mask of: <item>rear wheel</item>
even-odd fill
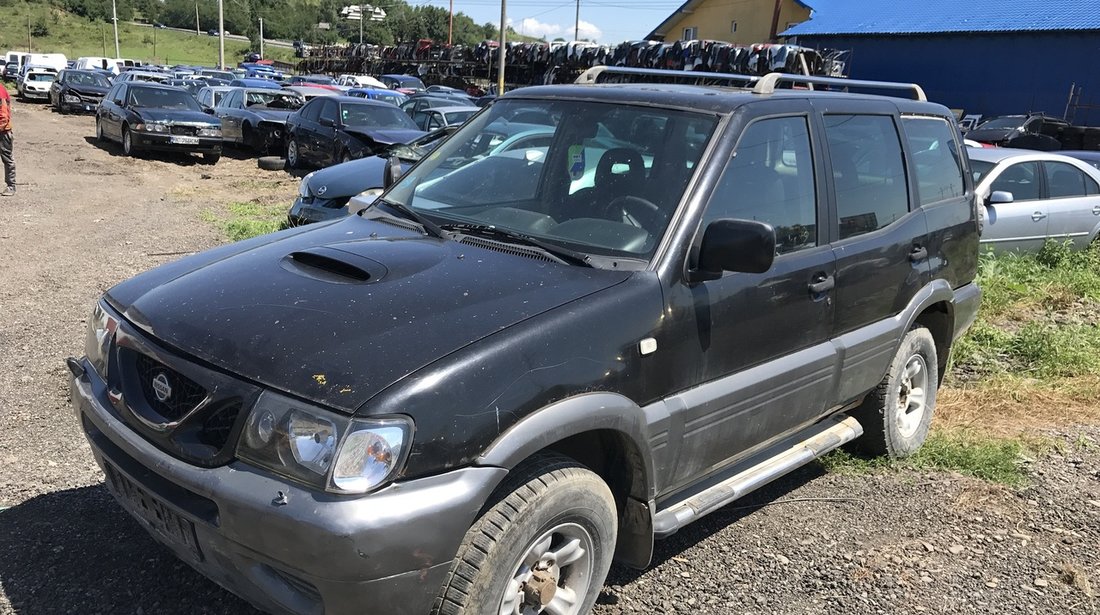
[[[301,165],[299,147],[297,141],[293,137],[289,137],[287,143],[287,154],[286,156],[287,166],[292,169],[297,168]]]
[[[934,338],[927,328],[916,325],[905,335],[885,377],[876,388],[852,414],[864,427],[864,435],[853,443],[853,447],[867,453],[898,458],[908,457],[918,450],[927,437],[935,405],[939,380],[937,351]]]
[[[104,143],[106,139],[103,129],[102,122],[98,117],[96,120],[96,138],[97,142]]]
[[[122,145],[123,153],[127,156],[135,156],[135,151],[133,145],[131,132],[128,126],[123,126],[122,135]]]
[[[515,469],[497,492],[498,499],[467,533],[432,612],[443,615],[482,615],[529,614],[578,615],[587,613],[596,600],[611,563],[617,534],[616,504],[608,486],[599,476],[568,458],[552,454],[536,456]]]

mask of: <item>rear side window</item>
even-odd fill
[[[335,123],[337,120],[338,111],[337,110],[337,105],[331,101],[325,100],[322,108],[320,112],[320,120],[330,120]]]
[[[965,189],[964,177],[954,130],[943,118],[919,117],[905,117],[902,121],[907,141],[912,155],[918,189],[920,204],[924,205],[963,196]]]
[[[1036,200],[1040,198],[1039,167],[1038,162],[1022,162],[1009,166],[991,183],[991,191],[1001,191],[1010,192],[1013,196],[1014,201]]]
[[[777,253],[782,254],[817,246],[816,197],[812,150],[806,118],[800,116],[766,119],[755,122],[745,130],[729,163],[710,201],[704,219],[704,224],[723,218],[758,220],[772,225],[776,231]]]
[[[1097,194],[1099,191],[1096,182],[1089,177],[1079,169],[1069,164],[1061,162],[1044,161],[1043,164],[1047,179],[1049,198],[1058,198],[1077,197]]]
[[[907,214],[909,210],[908,193],[902,149],[897,130],[892,117],[875,115],[825,115],[826,138],[831,158],[840,240],[875,231],[885,227]]]
[[[324,101],[323,99],[314,99],[316,100],[304,106],[300,112],[301,118],[311,121],[317,121],[320,108]]]

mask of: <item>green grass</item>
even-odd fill
[[[234,202],[228,204],[223,212],[205,211],[202,216],[204,220],[217,226],[226,236],[231,241],[238,241],[277,231],[286,228],[286,204],[275,204],[265,205],[252,202]]]
[[[858,456],[841,449],[824,456],[820,462],[828,471],[845,474],[859,474],[877,470],[898,470],[902,469],[951,471],[987,481],[1018,487],[1026,482],[1026,474],[1021,464],[1021,458],[1025,451],[1030,451],[1020,439],[1008,438],[1004,439],[988,437],[978,432],[958,430],[947,432],[933,431],[922,448],[913,456],[902,460],[893,460]]]
[[[50,33],[45,37],[30,38],[31,51],[37,53],[63,53],[70,59],[86,56],[114,56],[113,30],[110,23],[93,21],[62,11],[46,4],[17,3],[12,6],[3,8],[0,20],[0,52],[10,50],[26,51],[28,47],[28,14],[32,23],[43,22]],[[196,64],[212,66],[217,63],[219,38],[201,34],[187,33],[134,25],[119,22],[120,53],[123,58],[167,64]],[[227,65],[234,66],[241,60],[243,52],[250,50],[251,46],[247,41],[227,40],[225,50]],[[267,45],[264,53],[271,59],[294,62],[293,50]]]

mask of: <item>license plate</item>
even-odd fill
[[[170,139],[170,143],[176,144],[189,145],[195,145],[199,144],[199,140],[197,137],[183,136],[171,136]]]
[[[198,545],[193,523],[177,514],[157,498],[116,470],[108,463],[106,474],[109,485],[123,506],[144,525],[169,545],[182,547],[191,553],[196,559],[201,561],[202,555]]]

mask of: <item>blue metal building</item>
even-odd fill
[[[814,8],[810,20],[794,26],[780,34],[787,39],[809,47],[850,50],[849,76],[858,79],[916,82],[926,89],[930,99],[954,108],[985,116],[1039,112],[1061,117],[1068,112],[1068,119],[1078,124],[1100,126],[1100,3],[1095,0],[907,0],[806,0]],[[1074,85],[1080,90],[1071,105],[1071,89]]]

